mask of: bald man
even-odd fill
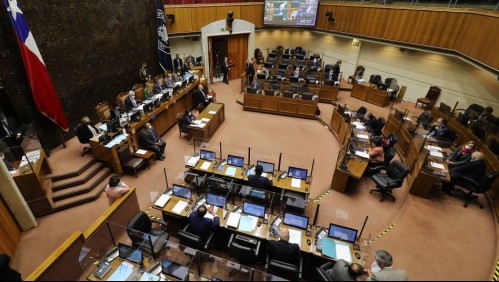
[[[484,156],[481,152],[474,152],[471,156],[471,160],[461,165],[452,168],[448,171],[450,175],[451,182],[449,183],[443,182],[440,190],[449,193],[454,190],[454,184],[458,178],[462,176],[466,177],[478,182],[482,176],[486,173],[486,169],[487,169],[485,161],[483,160]]]
[[[279,231],[279,235],[280,241],[270,241],[268,249],[268,254],[270,259],[275,259],[284,262],[290,263],[295,265],[299,265],[300,253],[300,248],[297,244],[293,243],[289,243],[289,239],[290,237],[288,228],[281,226]]]

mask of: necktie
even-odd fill
[[[12,135],[12,134],[8,128],[7,126],[7,122],[5,121],[3,121],[2,124],[3,127],[5,132],[6,132],[6,136],[9,137]]]

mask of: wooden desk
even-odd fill
[[[314,241],[314,234],[312,225],[309,225],[307,231],[311,232],[310,233],[310,237],[306,235],[306,230],[299,229],[295,227],[287,225],[288,224],[281,223],[281,226],[284,226],[291,230],[299,231],[301,234],[301,239],[300,250],[303,252],[307,253],[311,253],[312,252],[312,248]],[[275,237],[271,236],[269,231],[269,233],[266,239],[269,241],[278,241],[280,237]],[[276,216],[271,216],[271,220],[268,222],[272,223]],[[307,239],[310,240],[311,244],[309,246],[307,243]]]
[[[450,175],[451,174],[447,173],[445,178],[437,176],[433,174],[430,174],[422,170],[422,169],[425,164],[425,158],[420,157],[415,164],[412,185],[410,185],[410,194],[424,198],[429,198],[430,191],[433,186],[434,182],[445,182],[450,183]],[[438,162],[444,166],[444,170],[449,170],[447,163],[443,162]],[[434,171],[442,171],[442,169],[435,168],[430,166]],[[429,159],[428,162],[433,161]]]
[[[202,128],[198,126],[192,125],[187,126],[189,138],[201,138],[207,140],[211,139],[211,138],[224,121],[225,119],[224,104],[212,102],[197,116],[196,120],[200,121],[203,119],[209,119],[209,121],[202,124],[206,124]],[[213,114],[211,113],[216,112]]]
[[[352,92],[351,93],[351,97],[352,97],[383,107],[387,105],[390,97],[390,93],[384,90],[380,90],[372,87],[368,84],[353,84]]]
[[[268,219],[272,217],[271,216],[270,214],[265,214],[266,219],[267,217],[267,222],[266,224],[263,223],[264,219],[260,218],[258,218],[258,222],[262,224],[259,226],[257,225],[254,230],[250,231],[251,232],[243,231],[242,231],[237,228],[232,228],[227,226],[227,222],[226,222],[222,225],[221,226],[229,231],[251,236],[260,239],[266,239],[268,235],[271,221],[269,220]],[[245,216],[247,214],[241,213],[241,216]],[[228,214],[227,219],[229,216]]]
[[[317,238],[316,240],[315,235],[318,232],[321,227],[320,226],[317,226],[313,227],[312,237],[311,241],[312,241],[310,253],[317,257],[324,258],[335,261],[337,260],[334,258],[329,257],[322,254],[322,251],[317,250],[316,245]],[[362,265],[366,263],[362,260],[363,256],[361,256],[361,259],[357,259],[355,255],[356,252],[361,253],[361,250],[354,250],[353,246],[354,245],[349,243],[335,240],[333,239],[335,241],[349,245],[352,256],[352,259],[351,257],[353,263],[358,263]]]
[[[300,187],[294,187],[291,185],[292,179],[291,177],[287,177],[283,179],[280,179],[279,176],[280,172],[276,171],[275,176],[274,178],[273,176],[273,181],[274,187],[276,187],[282,189],[288,190],[301,193],[306,195],[310,194],[312,180],[309,181],[311,182],[307,184],[305,180],[300,180]]]
[[[318,102],[316,101],[287,98],[276,96],[266,96],[258,94],[251,94],[245,93],[243,106],[244,110],[284,115],[304,118],[315,119]]]
[[[130,135],[127,135],[126,139],[122,140],[119,144],[116,144],[110,148],[106,147],[105,145],[98,142],[98,138],[90,138],[90,145],[92,149],[92,153],[94,157],[98,160],[110,163],[112,165],[114,173],[120,174],[120,175],[124,173],[118,153],[119,147],[126,142],[127,142],[132,152],[134,151],[131,142]]]
[[[341,160],[338,160],[331,184],[332,189],[341,193],[345,193],[349,177],[356,179],[360,179],[365,171],[367,167],[369,162],[367,159],[360,161],[360,157],[356,157],[354,158],[350,158],[346,164],[350,172],[345,171],[340,168]]]

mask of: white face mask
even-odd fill
[[[472,147],[468,145],[465,145],[465,149],[468,150],[472,149]]]
[[[371,267],[371,271],[372,273],[376,273],[380,271],[381,270],[380,266],[379,266],[377,261],[376,260],[372,263]]]

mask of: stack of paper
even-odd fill
[[[195,167],[198,162],[200,158],[201,157],[190,157],[188,161],[186,162],[186,166]]]
[[[327,237],[323,237],[322,240],[322,254],[337,259],[342,259],[346,261],[351,263],[352,262],[351,251],[349,245],[347,244],[335,241]]]
[[[138,154],[143,155],[147,153],[147,150],[140,149],[135,152]]]
[[[239,228],[238,230],[241,231],[252,232],[256,227],[258,220],[258,218],[253,216],[247,215],[246,216],[242,216],[240,217]]]
[[[301,179],[293,178],[292,178],[291,182],[291,186],[296,188],[300,188],[301,186]]]
[[[213,114],[212,115],[216,114],[216,111],[209,111],[209,114]]]
[[[187,202],[183,201],[179,201],[172,210],[174,212],[178,214],[180,214],[185,208],[188,204]]]
[[[289,243],[293,243],[298,244],[301,248],[301,240],[302,232],[297,230],[291,229],[289,229],[289,234],[290,236]]]
[[[236,212],[231,212],[227,220],[227,227],[233,228],[237,228],[238,227],[241,216],[241,214]]]
[[[211,120],[207,118],[202,118],[201,121],[207,123],[205,122],[209,122]]]
[[[431,162],[431,165],[436,168],[440,169],[444,169],[445,168],[444,165],[443,165],[439,163]]]
[[[369,159],[369,154],[365,152],[361,151],[355,151],[355,155],[357,155],[363,158],[365,158]]]
[[[228,167],[226,170],[225,175],[230,176],[234,176],[236,172],[236,168],[232,167]]]
[[[443,154],[438,151],[430,151],[430,155],[433,156],[442,158],[443,156]]]
[[[170,197],[170,195],[164,194],[163,193],[155,203],[155,207],[156,206],[163,208],[168,201],[169,201]]]
[[[207,161],[204,161],[200,168],[203,170],[208,170],[211,165],[211,162]]]
[[[363,139],[369,139],[369,136],[364,134],[357,134],[357,137]]]

